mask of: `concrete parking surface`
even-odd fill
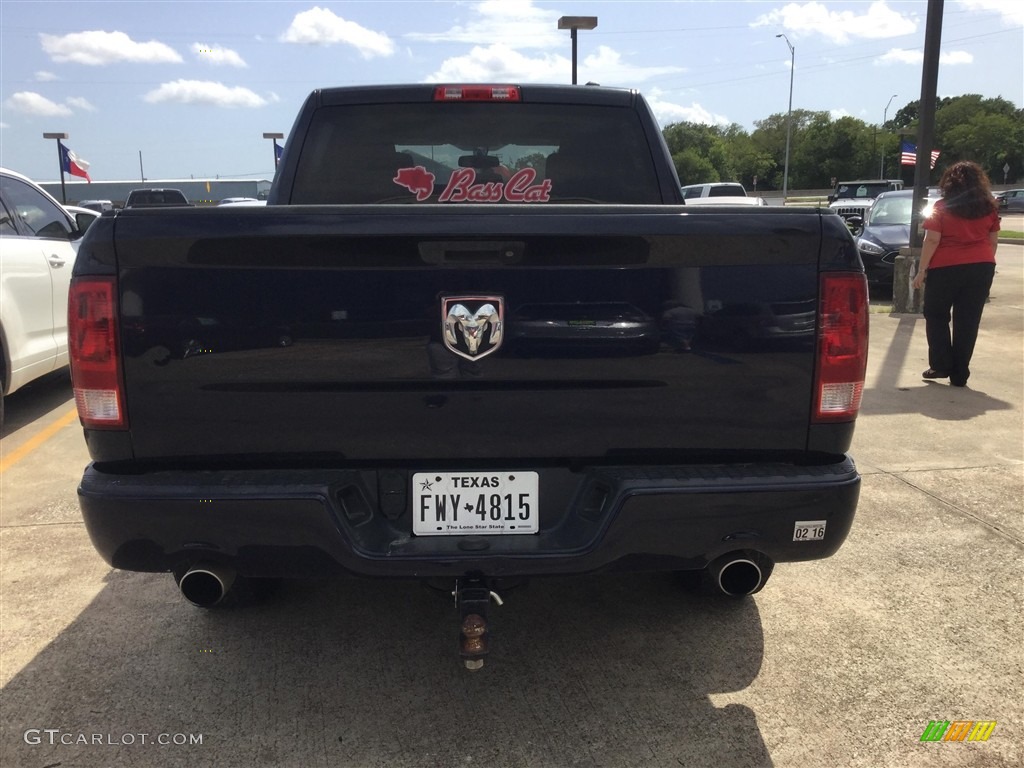
[[[968,389],[920,379],[927,366],[923,319],[874,309],[866,396],[852,451],[864,476],[858,519],[845,546],[828,561],[780,565],[763,593],[739,602],[689,597],[665,574],[540,580],[505,595],[505,606],[494,609],[493,656],[479,673],[466,673],[455,658],[456,616],[450,600],[415,583],[347,580],[289,585],[266,604],[232,612],[203,612],[183,602],[169,576],[112,571],[95,555],[81,522],[74,491],[87,457],[64,375],[51,376],[10,398],[0,460],[1,765],[14,767],[75,766],[337,766],[399,768],[404,766],[811,767],[1019,766],[1024,764],[1024,580],[1024,246],[1003,245],[991,302],[986,310]],[[930,721],[996,721],[988,741],[920,741]]]

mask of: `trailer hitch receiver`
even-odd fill
[[[485,658],[489,652],[489,641],[488,610],[490,602],[493,598],[499,606],[502,602],[500,597],[490,589],[482,575],[470,575],[457,580],[454,594],[460,622],[459,654],[468,670],[477,671],[483,667]]]

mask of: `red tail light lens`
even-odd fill
[[[89,428],[126,429],[127,425],[122,386],[121,365],[116,319],[116,288],[114,278],[90,278],[73,279],[69,295],[68,314],[69,353],[73,386],[77,409],[83,426]]]
[[[517,86],[505,85],[462,85],[456,86],[446,85],[436,87],[434,91],[434,101],[474,101],[511,102],[520,101],[520,91]]]
[[[819,423],[852,421],[856,418],[861,404],[866,369],[868,341],[868,296],[866,280],[862,274],[850,273],[824,274],[821,279],[821,298],[819,322],[818,354],[813,421]]]

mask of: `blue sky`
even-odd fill
[[[146,178],[272,177],[273,151],[262,132],[288,133],[302,100],[316,87],[401,82],[570,82],[571,46],[569,32],[556,29],[562,15],[596,15],[598,28],[578,33],[579,81],[639,89],[652,103],[662,125],[683,120],[754,128],[754,122],[787,109],[791,55],[783,33],[795,48],[793,107],[857,117],[875,125],[919,97],[927,2],[890,0],[838,2],[588,0],[584,2],[374,0],[370,2],[155,0],[136,2],[0,0],[0,164],[43,182],[58,178],[56,149],[42,132],[68,132],[67,146],[90,163],[90,175],[97,180],[139,179],[141,150]],[[1024,105],[1024,0],[945,0],[938,95],[978,93]]]

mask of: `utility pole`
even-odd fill
[[[62,139],[68,139],[69,134],[65,132],[46,132],[42,134],[44,139],[55,139],[57,143],[58,162],[60,173],[62,200],[62,204],[66,204],[66,195],[64,169]]]
[[[792,106],[793,82],[795,67],[795,48],[790,42],[785,34],[779,34],[775,37],[784,39],[791,53],[791,72],[789,94],[789,102],[787,114],[787,133],[785,154],[784,175],[783,199],[784,203],[788,193],[788,177],[792,122]]]
[[[893,289],[893,313],[921,313],[923,304],[923,293],[912,289],[911,281],[918,268],[923,238],[921,232],[922,207],[925,199],[930,175],[931,155],[934,133],[935,111],[944,0],[928,0],[917,142],[909,248],[901,249],[894,262]]]

